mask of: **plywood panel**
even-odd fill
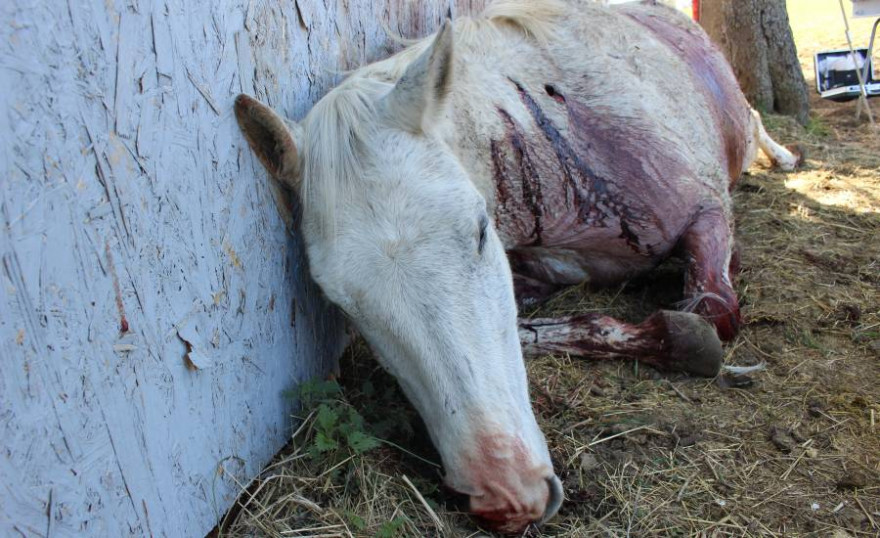
[[[232,112],[233,97],[243,90],[297,119],[339,79],[340,72],[386,55],[397,47],[383,32],[381,23],[409,38],[434,30],[448,10],[476,11],[483,2],[345,1],[173,0],[150,2],[6,0],[0,7],[0,405],[0,536],[201,536],[210,529],[245,484],[288,439],[293,401],[283,394],[304,378],[327,373],[344,342],[344,324],[309,281],[300,239],[285,229],[268,179],[239,136]]]

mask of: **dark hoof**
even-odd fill
[[[784,146],[796,157],[795,169],[799,169],[804,165],[806,158],[806,151],[804,147],[800,144],[792,144]]]
[[[669,338],[671,360],[670,365],[682,371],[695,375],[713,377],[719,373],[723,359],[723,352],[721,342],[714,327],[707,321],[697,314],[675,311],[661,311],[662,315],[666,325]]]

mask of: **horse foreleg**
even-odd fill
[[[696,313],[702,316],[715,326],[721,339],[726,341],[734,338],[738,332],[740,323],[739,303],[731,281],[731,269],[738,269],[739,262],[733,257],[733,233],[726,217],[720,207],[702,211],[682,237],[680,247],[687,265],[684,294],[684,310]]]
[[[638,325],[628,324],[611,317],[598,314],[586,314],[556,318],[519,319],[519,334],[525,356],[562,353],[593,359],[611,359],[630,358],[662,369],[682,371],[701,376],[714,376],[719,372],[723,357],[721,343],[713,327],[698,315],[684,312],[668,311],[658,311]]]

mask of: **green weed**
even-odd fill
[[[309,442],[308,453],[311,459],[328,458],[338,461],[351,454],[360,455],[379,446],[381,441],[369,432],[364,419],[358,411],[342,398],[342,389],[336,381],[310,381],[299,385],[298,395],[305,414],[314,416],[312,427],[314,434]]]

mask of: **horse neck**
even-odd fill
[[[517,72],[507,69],[503,71],[499,68],[485,69],[472,68],[468,60],[469,50],[460,51],[456,80],[467,80],[467,84],[454,83],[450,97],[452,104],[451,110],[452,124],[448,132],[443,137],[467,172],[472,183],[481,195],[485,198],[490,214],[495,214],[497,191],[499,178],[494,176],[491,147],[492,141],[504,136],[499,107],[518,116],[526,114],[524,105],[518,100],[505,99],[500,104],[496,95],[487,94],[482,88],[496,88],[511,85],[511,77],[519,78]]]
[[[470,84],[454,84],[450,97],[452,102],[451,119],[451,126],[445,134],[444,139],[467,172],[472,184],[486,200],[490,215],[495,211],[496,183],[492,173],[491,154],[488,147],[489,134],[494,130],[492,126],[494,106],[491,102],[475,102],[472,89],[473,81],[491,80],[501,77],[501,72],[467,73]],[[460,71],[469,70],[466,51],[460,55]],[[487,106],[493,110],[487,112]]]

